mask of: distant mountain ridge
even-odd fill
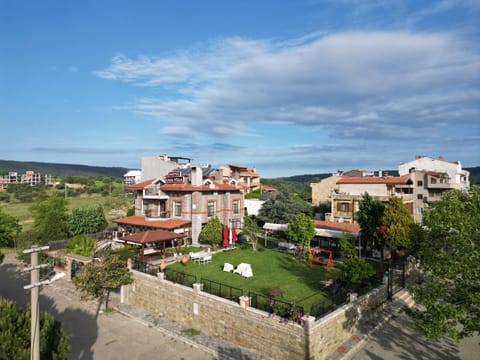
[[[15,171],[19,173],[25,173],[25,171],[31,170],[37,173],[54,175],[55,176],[111,176],[117,178],[123,178],[123,175],[131,169],[120,167],[108,167],[55,163],[33,162],[29,162],[6,160],[0,160],[0,171]],[[320,173],[316,174],[312,174],[296,175],[288,177],[281,177],[265,180],[280,180],[290,182],[305,184],[311,183],[313,179],[323,179],[333,175],[330,173]],[[480,166],[476,167],[464,168],[470,172],[470,183],[480,185]],[[386,170],[383,172],[394,176],[398,175],[398,171],[394,170]]]
[[[0,160],[0,171],[7,172],[13,171],[22,174],[30,170],[36,173],[47,174],[55,176],[110,176],[116,178],[123,178],[123,175],[131,169],[120,167],[107,167],[83,165],[39,162],[29,162],[6,160]]]

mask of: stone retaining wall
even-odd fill
[[[292,322],[285,323],[265,312],[243,305],[243,301],[234,302],[203,292],[197,284],[190,288],[156,277],[132,270],[134,283],[122,288],[122,301],[141,308],[146,311],[179,323],[186,328],[194,328],[205,334],[223,339],[272,359],[305,359],[318,360],[323,359],[334,351],[351,335],[361,318],[368,317],[373,311],[377,311],[386,298],[386,285],[378,288],[316,321],[313,317],[304,316],[304,327]]]

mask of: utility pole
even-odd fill
[[[40,360],[40,331],[39,308],[39,287],[50,284],[66,275],[62,273],[57,274],[48,280],[40,281],[40,269],[49,266],[49,264],[38,264],[38,253],[49,249],[49,246],[40,247],[34,246],[32,248],[23,250],[23,253],[27,254],[31,253],[31,266],[23,270],[26,271],[30,271],[31,275],[31,284],[24,286],[24,290],[31,290],[31,360]]]
[[[40,345],[39,338],[40,334],[39,313],[39,305],[38,301],[40,281],[40,268],[47,266],[47,264],[43,265],[38,265],[38,252],[48,250],[50,246],[38,247],[35,246],[29,249],[25,249],[23,253],[31,253],[31,267],[24,270],[26,271],[30,271],[31,277],[31,284],[24,287],[24,289],[31,289],[31,356],[31,360],[40,360]]]

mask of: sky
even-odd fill
[[[416,155],[441,156],[467,167],[480,166],[480,0],[294,0],[218,0],[108,1],[0,0],[0,159],[47,162],[140,169],[142,156],[162,155],[192,158],[192,163],[216,166],[231,164],[253,167],[264,178],[331,172],[354,169],[397,169],[399,163],[413,160]]]

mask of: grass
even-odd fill
[[[85,194],[78,197],[74,197],[68,198],[68,207],[70,211],[75,208],[98,205],[102,205],[107,216],[107,221],[110,221],[119,216],[112,216],[111,219],[108,215],[109,210],[116,209],[120,209],[127,210],[131,203],[132,203],[131,198],[124,196],[102,196],[98,194],[87,195]],[[5,212],[17,218],[22,226],[22,230],[30,230],[33,224],[33,216],[29,208],[34,203],[19,203],[11,201],[13,202],[0,202],[0,206],[3,210]]]
[[[335,270],[327,271],[324,266],[318,265],[309,266],[305,262],[298,260],[291,254],[263,248],[259,246],[259,251],[254,252],[250,249],[244,249],[238,248],[233,251],[214,253],[212,262],[208,264],[201,264],[190,262],[184,265],[177,263],[168,266],[167,268],[179,271],[183,270],[188,274],[195,275],[199,278],[211,280],[242,289],[246,292],[251,291],[263,294],[268,296],[270,288],[279,287],[283,293],[279,298],[285,301],[292,301],[308,310],[311,305],[327,299],[326,295],[322,291],[320,281],[337,277],[339,273]],[[223,266],[226,261],[235,267],[242,262],[252,264],[253,277],[245,278],[237,274],[223,271]]]

